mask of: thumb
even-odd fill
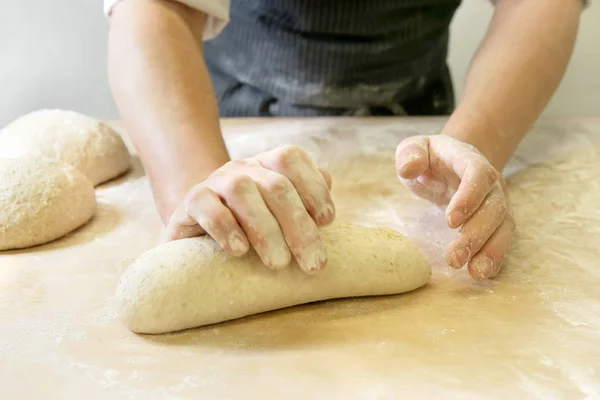
[[[186,209],[184,200],[171,216],[166,226],[161,233],[159,241],[163,243],[170,241],[199,236],[207,234],[206,232],[191,215],[190,216]]]
[[[399,177],[406,179],[414,179],[422,175],[429,167],[429,136],[413,136],[405,139],[399,144],[396,150],[396,170]]]

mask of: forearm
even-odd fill
[[[201,42],[189,27],[186,18],[204,18],[204,15],[185,15],[190,11],[183,6],[160,1],[129,0],[120,2],[113,10],[109,35],[108,58],[109,81],[117,106],[139,154],[150,180],[159,212],[163,221],[167,221],[187,191],[230,159],[222,138],[219,123],[218,108],[209,74],[203,59]],[[200,26],[202,21],[195,21]]]
[[[467,77],[462,100],[446,126],[443,133],[473,145],[481,151],[498,170],[502,170],[526,133],[541,113],[559,85],[573,50],[582,4],[581,0],[497,0],[496,8],[490,27],[471,64]]]

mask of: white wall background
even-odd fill
[[[102,0],[0,0],[0,127],[21,114],[40,108],[64,108],[71,109],[100,118],[117,118],[117,112],[110,95],[106,75],[106,46],[107,24],[102,13]],[[576,115],[600,115],[600,5],[594,4],[583,13],[578,44],[566,77],[546,112],[547,114]],[[485,31],[493,9],[487,0],[465,0],[452,25],[450,62],[459,96],[469,60]]]
[[[545,111],[545,115],[593,115],[600,116],[600,3],[596,0],[591,0],[589,6],[583,11],[576,47],[571,61],[561,85]],[[463,4],[456,15],[451,28],[451,37],[449,63],[451,67],[458,97],[460,96],[464,80],[470,60],[486,30],[493,13],[493,7],[488,0],[463,0]]]
[[[103,16],[101,0],[0,0],[0,127],[10,120],[24,113],[40,108],[68,108],[102,118],[117,116],[108,88],[106,74],[106,58],[107,24]]]

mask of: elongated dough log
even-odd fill
[[[137,333],[156,334],[188,329],[300,304],[336,298],[396,294],[413,290],[426,284],[431,274],[429,262],[422,252],[407,238],[387,228],[368,228],[345,222],[337,222],[321,230],[329,255],[328,265],[324,270],[313,276],[303,273],[295,262],[280,271],[268,270],[253,250],[241,259],[228,255],[209,237],[187,239],[166,243],[144,253],[126,270],[117,291],[121,315],[129,329]]]

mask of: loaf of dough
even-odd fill
[[[0,250],[24,248],[46,243],[62,236],[81,226],[92,217],[96,209],[96,199],[92,182],[76,169],[62,162],[45,158],[22,157],[18,158],[0,158]]]
[[[41,156],[62,161],[78,169],[96,185],[111,179],[127,171],[130,166],[130,159],[128,150],[121,137],[112,129],[102,122],[76,112],[64,110],[52,110],[42,109],[19,117],[0,131],[0,157],[31,156]]]
[[[163,244],[142,254],[125,272],[117,290],[121,315],[128,328],[136,333],[157,334],[188,329],[300,304],[336,298],[396,294],[413,290],[426,284],[431,273],[428,259],[409,239],[387,228],[368,228],[345,222],[336,222],[320,231],[327,247],[329,258],[327,267],[315,275],[306,275],[294,262],[284,269],[273,271],[264,266],[256,253],[251,250],[246,256],[239,258],[228,255],[209,237],[190,238]]]

